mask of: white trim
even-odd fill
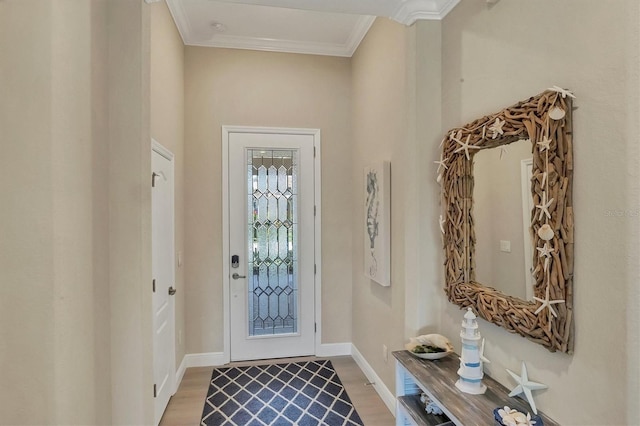
[[[152,150],[164,157],[168,160],[170,161],[174,161],[174,154],[154,139],[153,138],[151,139],[152,143]]]
[[[229,230],[229,215],[228,208],[230,195],[228,190],[229,184],[228,180],[229,166],[229,133],[293,134],[312,135],[314,139],[314,148],[316,152],[314,160],[314,185],[316,212],[314,224],[315,241],[314,260],[317,269],[315,279],[314,319],[316,324],[315,345],[315,353],[320,348],[322,331],[321,320],[322,295],[321,280],[322,260],[321,227],[321,129],[305,128],[291,128],[221,125],[222,142],[222,229]],[[230,349],[230,274],[229,261],[230,257],[229,248],[229,232],[223,232],[223,313],[223,360],[222,364],[230,362],[231,358]]]
[[[321,357],[349,356],[351,353],[352,343],[346,342],[348,343],[343,343],[321,344],[316,346],[316,356]]]
[[[391,413],[395,416],[396,410],[396,399],[392,392],[388,389],[382,380],[368,363],[362,354],[358,350],[355,345],[352,344],[352,357],[368,379],[373,385],[375,389]]]
[[[230,269],[229,264],[230,260],[229,243],[230,245],[229,226],[229,175],[229,134],[233,129],[226,126],[222,126],[222,222],[222,226],[223,252],[222,256],[223,274],[223,355],[225,363],[229,363],[231,358],[230,349],[230,277]]]
[[[181,383],[186,371],[186,356],[184,356],[176,372],[175,379],[175,386],[174,395],[177,391],[179,387]]]
[[[207,353],[203,353],[185,354],[183,361],[185,368],[219,366],[229,363],[225,361],[225,356],[224,352],[211,352]]]
[[[406,25],[412,25],[415,21],[420,19],[429,20],[442,20],[461,0],[403,0],[398,6],[391,16],[392,19]]]
[[[351,57],[375,20],[375,16],[363,15],[359,17],[345,43],[322,43],[305,41],[238,36],[223,34],[215,34],[207,39],[198,38],[190,23],[189,16],[184,7],[184,2],[176,0],[165,0],[182,39],[185,45],[194,46],[241,49],[275,52],[295,53],[347,57]]]
[[[369,16],[363,16],[356,25],[353,32],[349,36],[348,40],[343,44],[319,43],[315,42],[291,40],[274,39],[217,34],[208,40],[195,40],[190,37],[183,41],[186,45],[193,46],[240,49],[273,52],[305,54],[345,57],[351,57],[357,48],[375,19],[375,17]]]
[[[345,45],[345,49],[348,54],[343,56],[352,57],[355,52],[373,24],[376,18],[375,16],[361,16],[358,20],[350,36]]]
[[[313,132],[314,140],[314,201],[316,208],[314,223],[314,236],[315,246],[314,250],[315,278],[315,302],[314,306],[315,316],[315,353],[318,354],[322,347],[322,249],[322,234],[321,230],[322,216],[321,163],[322,154],[321,145],[321,137],[319,129],[308,129]]]
[[[187,368],[198,367],[215,367],[227,364],[224,360],[224,352],[212,352],[210,353],[204,353],[188,354],[184,355],[180,365],[177,370],[175,377],[175,386],[176,392],[184,377]]]

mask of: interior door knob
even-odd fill
[[[177,290],[171,286],[168,290],[168,294],[172,296],[175,295]]]

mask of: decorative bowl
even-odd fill
[[[410,339],[410,342],[405,345],[406,350],[410,352],[412,355],[422,359],[433,360],[444,358],[454,352],[454,348],[448,338],[439,334],[429,334],[415,337]],[[442,349],[442,352],[414,352],[415,348],[420,345],[433,347]]]
[[[452,351],[448,351],[428,353],[419,353],[413,352],[413,349],[416,345],[412,343],[409,343],[404,346],[410,354],[419,358],[424,359],[431,360],[435,360],[443,358],[454,352]]]

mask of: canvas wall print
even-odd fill
[[[380,161],[365,167],[364,174],[364,275],[383,286],[391,285],[390,274],[390,161]]]

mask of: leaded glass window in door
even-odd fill
[[[249,274],[247,278],[248,294],[249,336],[257,336],[298,333],[298,257],[297,253],[298,223],[296,216],[297,198],[298,151],[289,149],[259,150],[247,149],[248,223],[248,268]]]

